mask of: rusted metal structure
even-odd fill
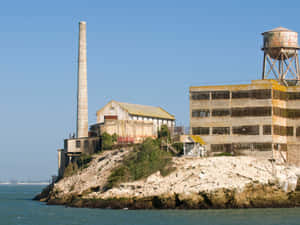
[[[262,79],[269,79],[272,74],[272,78],[276,78],[282,85],[289,86],[298,85],[300,80],[298,52],[299,48],[298,43],[298,33],[287,29],[282,27],[279,27],[272,30],[262,33],[264,42],[262,50],[264,51],[263,71],[262,75]]]

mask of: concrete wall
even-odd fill
[[[64,142],[64,150],[67,154],[70,153],[79,153],[92,154],[101,149],[101,146],[100,137],[86,137],[88,138],[84,138],[66,139]]]
[[[65,169],[66,163],[66,156],[64,150],[65,149],[60,149],[56,150],[58,151],[58,176],[59,178],[62,177]]]
[[[287,156],[287,160],[288,164],[289,164],[300,167],[300,144],[289,144],[288,147]]]
[[[100,126],[101,133],[107,132],[111,135],[116,134],[120,137],[126,137],[133,138],[136,143],[140,142],[146,138],[149,137],[155,137],[156,133],[153,126],[153,122],[149,121],[137,120],[104,120],[106,121],[102,124]]]

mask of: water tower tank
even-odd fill
[[[298,45],[298,33],[287,29],[282,27],[279,27],[272,30],[262,33],[264,40],[263,50],[270,55],[271,58],[280,60],[283,54],[289,58],[294,56],[295,54],[295,50],[299,48]]]

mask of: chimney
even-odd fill
[[[84,137],[88,137],[88,105],[87,82],[87,58],[86,35],[86,22],[82,21],[80,22],[79,23],[79,39],[78,62],[78,81],[77,79],[78,84],[77,89],[77,128],[76,137],[79,138]]]

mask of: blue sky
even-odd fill
[[[0,180],[19,179],[46,179],[57,172],[57,156],[56,149],[63,147],[63,139],[75,130],[76,94],[76,71],[78,24],[80,20],[87,20],[89,119],[91,125],[96,119],[95,112],[111,99],[134,103],[161,106],[176,116],[178,124],[189,125],[189,113],[188,90],[189,86],[246,82],[261,78],[262,56],[261,48],[262,40],[261,33],[278,26],[283,26],[299,32],[300,28],[299,1],[257,1],[192,1],[159,0],[143,1],[138,0],[84,1],[29,1],[1,1],[0,19],[0,125],[1,154],[0,161]]]

